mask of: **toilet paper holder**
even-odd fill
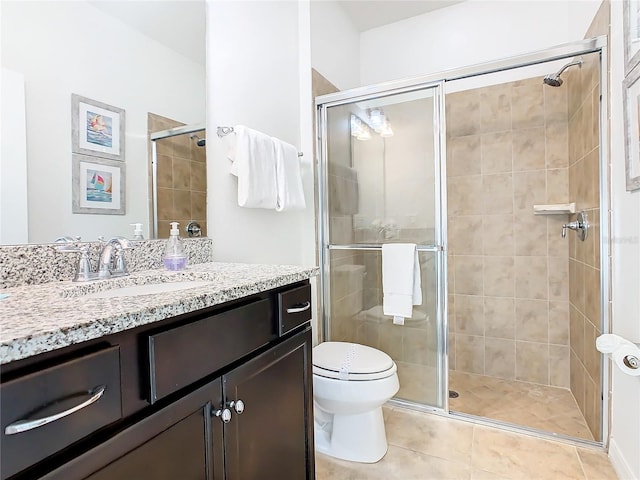
[[[623,363],[629,368],[635,370],[640,368],[640,359],[637,357],[633,355],[626,355],[623,359]]]
[[[599,352],[606,354],[611,354],[622,344],[626,343],[634,346],[640,349],[640,343],[636,343],[623,339],[623,338],[613,334],[603,334],[596,339],[596,347]],[[628,368],[632,370],[640,370],[640,356],[631,353],[626,355],[622,359],[622,363]]]

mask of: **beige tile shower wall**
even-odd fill
[[[185,236],[184,229],[191,220],[197,221],[202,229],[202,234],[206,236],[206,147],[198,147],[195,140],[191,139],[189,134],[167,138],[157,141],[158,162],[157,169],[158,193],[158,238],[168,238],[170,227],[169,222],[176,221],[180,223],[181,236]],[[180,126],[185,124],[149,112],[148,117],[148,128],[150,133]],[[206,136],[204,130],[196,133],[202,140]]]
[[[533,215],[533,204],[568,202],[568,161],[567,90],[544,87],[541,77],[514,82],[450,94],[446,97],[448,202],[450,367],[461,371],[562,387],[569,387],[569,371],[568,242],[560,239],[561,225],[568,219]]]
[[[600,438],[601,398],[600,376],[600,356],[595,347],[595,338],[601,334],[600,289],[599,210],[599,97],[600,93],[599,76],[599,57],[595,54],[583,56],[584,66],[567,71],[565,83],[568,92],[569,120],[569,185],[571,198],[575,200],[578,211],[583,210],[587,213],[590,226],[587,239],[581,242],[573,231],[567,234],[570,243],[569,254],[571,376],[570,381],[571,390],[595,439]],[[576,219],[574,214],[570,220]]]

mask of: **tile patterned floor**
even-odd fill
[[[560,434],[590,440],[594,439],[571,392],[567,389],[546,386],[454,371],[450,371],[449,388],[458,392],[461,396],[450,400],[449,406],[451,411],[465,413]]]
[[[322,454],[316,453],[316,480],[438,480],[458,479],[471,480],[548,480],[616,480],[616,475],[605,453],[596,449],[584,448],[487,427],[456,419],[394,407],[385,407],[384,411],[389,449],[384,458],[376,464],[363,464],[338,460]]]

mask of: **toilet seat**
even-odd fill
[[[313,348],[313,374],[338,380],[357,381],[376,380],[390,377],[396,373],[397,367],[389,355],[379,350],[367,346],[345,342],[324,342]]]

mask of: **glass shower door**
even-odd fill
[[[318,105],[321,145],[321,224],[320,229],[323,299],[324,340],[355,342],[376,348],[389,354],[397,364],[400,386],[396,399],[416,404],[444,408],[445,375],[444,332],[443,321],[446,309],[445,294],[444,233],[442,227],[444,196],[440,158],[442,141],[439,128],[442,111],[442,86],[438,84],[376,95],[343,98]],[[406,319],[404,325],[393,324],[392,317],[383,315],[382,302],[382,245],[386,243],[414,243],[418,246],[422,285],[422,305],[414,307],[412,317]]]

